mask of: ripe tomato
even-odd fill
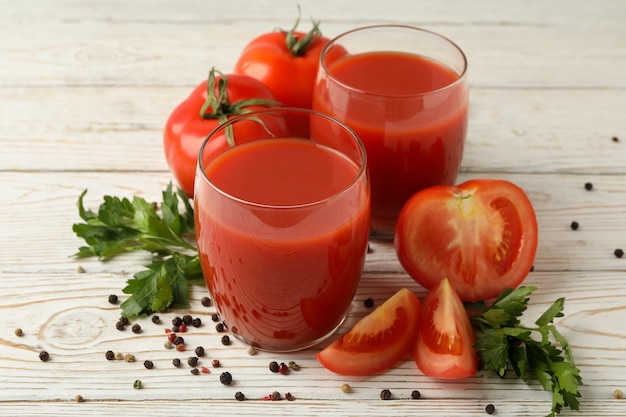
[[[322,36],[319,27],[319,22],[313,22],[314,26],[310,32],[306,33],[294,31],[299,23],[299,17],[291,31],[276,31],[263,34],[253,39],[243,50],[234,68],[234,73],[246,75],[259,79],[270,89],[278,101],[287,106],[305,108],[311,108],[313,91],[322,49],[329,42],[328,38]]]
[[[317,360],[326,368],[338,374],[356,376],[371,375],[385,371],[398,362],[415,344],[421,313],[421,304],[413,292],[405,288],[400,290],[376,309],[356,323],[353,328],[316,355]]]
[[[448,278],[452,286],[463,301],[474,301],[491,299],[507,288],[515,288],[524,280],[530,270],[535,257],[538,240],[538,228],[535,214],[532,204],[522,189],[507,181],[482,179],[468,181],[458,186],[435,186],[416,193],[403,207],[396,225],[395,248],[400,262],[409,275],[426,288],[434,288],[443,278]]]
[[[423,311],[416,346],[413,352],[417,366],[425,375],[445,379],[459,379],[475,375],[478,367],[478,356],[473,346],[475,341],[469,318],[462,302],[446,278],[434,288],[430,290],[423,302]]]
[[[163,139],[165,155],[169,167],[182,190],[191,198],[193,197],[195,172],[199,149],[203,141],[213,129],[230,117],[267,106],[278,104],[270,90],[263,84],[254,78],[242,75],[221,75],[215,76],[215,70],[212,69],[207,80],[199,84],[184,101],[179,104],[170,115],[165,126]]]

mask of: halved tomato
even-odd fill
[[[382,372],[390,368],[395,364],[415,346],[421,313],[421,305],[416,295],[411,291],[405,288],[399,291],[377,308],[354,325],[352,329],[316,355],[317,360],[326,368],[338,374],[356,376],[370,375]]]
[[[504,289],[517,287],[527,276],[534,261],[538,240],[538,228],[534,209],[529,199],[522,189],[508,181],[492,179],[478,179],[469,181],[457,186],[434,186],[418,192],[403,206],[396,225],[395,248],[400,262],[409,275],[419,283],[430,290],[446,277],[463,301],[487,300],[498,296]]]
[[[423,302],[423,311],[416,346],[413,352],[417,366],[425,375],[445,379],[458,379],[476,375],[478,362],[478,356],[473,346],[475,339],[469,318],[462,302],[446,278],[438,286],[429,291]]]

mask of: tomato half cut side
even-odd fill
[[[418,192],[403,206],[396,225],[395,246],[399,261],[410,276],[427,289],[435,287],[446,277],[463,301],[475,301],[492,299],[508,288],[515,288],[526,278],[534,262],[538,241],[538,227],[534,209],[528,197],[521,188],[508,181],[491,179],[478,179],[469,181],[457,186],[436,186]]]
[[[337,374],[355,376],[373,375],[388,370],[404,357],[415,346],[421,313],[421,303],[413,292],[405,288],[399,291],[369,314],[356,323],[350,330],[316,355],[317,360],[326,368]]]
[[[430,291],[424,300],[422,318],[416,346],[413,352],[415,361],[419,369],[427,376],[445,379],[460,379],[476,375],[478,364],[478,355],[474,348],[475,339],[469,318],[462,302],[446,278],[438,286]]]

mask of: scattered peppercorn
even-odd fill
[[[182,317],[183,324],[184,323],[186,325],[190,325],[192,323],[193,319],[193,317],[191,315],[187,314]]]
[[[110,294],[108,297],[108,302],[111,304],[117,304],[118,302],[118,296],[115,294]]]
[[[593,184],[590,182],[586,182],[584,185],[584,186],[587,191],[591,191],[593,188]]]
[[[274,391],[270,396],[269,400],[270,399],[272,401],[277,401],[281,399],[281,395],[278,391]]]
[[[344,383],[341,387],[341,391],[344,393],[351,393],[352,391],[352,389],[350,385],[346,383]]]
[[[192,322],[192,326],[197,328],[201,326],[202,324],[202,322],[200,318],[194,318]]]
[[[572,221],[571,224],[571,229],[573,230],[577,230],[579,227],[579,223],[576,221]]]
[[[245,396],[242,392],[238,391],[235,394],[235,399],[238,401],[243,401],[245,400]]]
[[[141,333],[141,326],[138,324],[134,324],[131,329],[133,333],[137,334]]]
[[[291,369],[297,371],[301,370],[300,369],[299,365],[294,361],[289,361],[288,366]]]
[[[192,356],[188,358],[187,362],[189,366],[193,367],[197,366],[199,358],[195,356]]]
[[[172,333],[176,333],[180,331],[180,330],[179,326],[174,326],[176,325],[172,326],[170,330],[171,330]]]
[[[386,389],[383,389],[380,393],[380,398],[383,400],[389,400],[392,398],[392,394],[390,390]]]
[[[619,142],[619,138],[617,136],[613,136],[612,139],[613,142]]]
[[[177,335],[176,333],[172,332],[171,332],[167,335],[167,339],[171,342],[174,343],[174,342],[178,336]]]
[[[176,350],[180,352],[184,351],[185,349],[185,344],[183,343],[179,343],[181,344],[176,345]]]
[[[135,362],[136,359],[134,355],[132,354],[127,354],[124,356],[124,360],[127,362]]]
[[[184,340],[183,337],[177,336],[175,336],[174,339],[173,343],[176,345],[179,345],[184,344]]]
[[[183,323],[179,326],[178,327],[178,331],[184,333],[187,331],[187,325]]]
[[[114,360],[115,358],[115,353],[113,351],[109,350],[105,353],[106,360]]]
[[[279,364],[275,361],[273,361],[269,363],[269,367],[270,371],[275,373],[279,372]]]
[[[159,324],[161,321],[159,316],[157,315],[153,315],[151,318],[152,323],[157,324]]]
[[[208,368],[203,366],[203,367],[200,368],[201,372],[205,374],[209,374],[211,372]]]
[[[180,326],[183,322],[181,317],[177,316],[176,317],[172,319],[172,325],[176,326]]]
[[[212,300],[210,298],[205,296],[206,297],[202,297],[201,302],[201,304],[205,307],[210,307],[212,304]]]
[[[533,272],[534,270],[534,265],[531,265],[530,272]]]
[[[616,250],[615,248],[614,255],[618,258],[622,258],[624,254],[624,251],[622,249],[618,248]]]
[[[622,390],[618,389],[616,389],[613,394],[614,398],[617,399],[621,399],[623,398],[623,394]]]
[[[364,306],[369,309],[370,307],[371,309],[374,305],[374,301],[371,297],[364,300]]]
[[[215,368],[221,367],[221,363],[218,359],[214,359],[213,361],[212,359],[212,367]]]
[[[217,322],[220,321],[220,317],[219,315],[214,313],[215,314],[212,314],[211,318],[213,322]]]
[[[421,394],[420,391],[416,390],[413,390],[411,393],[411,399],[412,399],[416,400],[421,398]]]
[[[133,384],[133,388],[136,389],[141,389],[142,387],[142,381],[140,380],[135,380]]]
[[[199,375],[200,372],[198,368],[194,368],[190,370],[191,374],[195,375]]]
[[[50,357],[48,352],[46,351],[41,351],[39,354],[39,356],[40,360],[44,362],[48,361]]]
[[[294,396],[289,392],[288,391],[285,395],[285,399],[288,401],[294,401],[296,399],[295,396]]]
[[[279,366],[278,372],[283,375],[287,375],[289,372],[289,368],[285,363],[281,362]]]
[[[232,375],[228,372],[223,372],[220,376],[220,382],[225,385],[230,385],[232,382]]]
[[[229,336],[227,335],[223,335],[221,339],[221,343],[226,346],[230,345],[231,341]]]
[[[20,328],[16,328],[14,332],[16,336],[21,337],[23,336],[23,330]]]
[[[130,323],[129,317],[121,316],[119,320],[124,326],[128,326]]]
[[[176,367],[180,367],[181,363],[181,360],[179,358],[175,358],[172,360],[172,364]]]
[[[172,349],[174,347],[173,343],[168,340],[167,339],[164,343],[164,347],[167,349]]]
[[[82,395],[76,395],[74,400],[76,401],[74,402],[81,403],[79,402],[84,402],[84,397],[83,399]]]
[[[492,404],[488,404],[485,408],[485,412],[488,414],[493,414],[495,411],[495,406]]]
[[[118,360],[122,360],[124,359],[124,355],[120,352],[116,352],[115,355],[115,359]]]
[[[250,345],[249,345],[246,350],[248,355],[255,355],[257,354],[257,350],[254,346]]]
[[[83,267],[79,265],[76,269],[76,272],[79,273],[84,273],[86,272],[84,268],[85,267]]]
[[[144,361],[144,367],[147,369],[153,369],[154,365],[152,361],[148,360]]]
[[[117,321],[119,322],[116,322],[116,329],[120,331],[125,330],[125,326],[124,325],[121,321]]]
[[[205,355],[205,349],[201,346],[197,346],[194,351],[196,355],[196,356],[201,357]]]
[[[224,324],[222,323],[218,323],[215,328],[217,332],[222,333],[220,332],[224,332],[225,328],[224,329]]]

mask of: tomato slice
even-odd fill
[[[469,318],[462,302],[446,278],[437,287],[429,291],[423,303],[423,311],[416,346],[413,353],[415,361],[418,367],[425,375],[445,379],[458,379],[476,375],[478,363],[478,356],[473,346],[475,339]]]
[[[434,288],[443,278],[448,278],[452,286],[463,301],[487,300],[498,296],[504,289],[517,287],[527,276],[534,261],[538,240],[538,228],[534,209],[529,199],[522,189],[510,182],[502,180],[477,179],[468,181],[458,186],[435,186],[416,193],[403,207],[396,225],[395,246],[399,261],[410,276],[426,288]]]
[[[392,367],[414,347],[417,335],[421,313],[421,305],[416,295],[411,291],[405,288],[399,291],[377,308],[354,325],[352,329],[340,337],[329,346],[321,351],[316,356],[317,360],[326,368],[336,373],[343,375],[359,376],[370,375],[382,372]]]

